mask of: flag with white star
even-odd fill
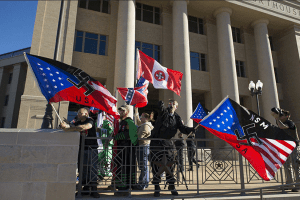
[[[199,103],[197,107],[194,112],[190,118],[197,123],[199,123],[207,114],[201,104]]]
[[[91,106],[106,112],[118,118],[120,118],[116,108],[117,99],[110,94],[110,93],[100,82],[94,79],[80,69],[71,66],[51,59],[33,55],[29,54],[24,54],[26,60],[28,64],[31,68],[42,93],[49,102],[53,102],[68,101],[87,106]]]
[[[94,107],[90,107],[89,111],[94,114],[100,113],[99,112],[100,110]]]
[[[246,158],[257,172],[263,179],[268,181],[274,178],[276,172],[285,162],[296,146],[295,140],[283,130],[274,126],[269,122],[260,116],[249,110],[248,110],[229,98],[225,98],[210,114],[203,118],[200,124],[210,132],[228,143]]]
[[[120,93],[121,97],[125,100],[126,104],[131,105],[132,105],[138,108],[145,107],[148,103],[147,97],[149,81],[142,77],[141,76],[137,83],[135,88],[117,88],[119,93]]]

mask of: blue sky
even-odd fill
[[[2,54],[31,46],[32,37],[34,26],[36,12],[37,6],[37,0],[22,1],[18,1],[12,0],[6,1],[0,0],[0,54]]]

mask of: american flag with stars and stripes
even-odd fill
[[[36,80],[39,85],[40,89],[42,93],[49,102],[53,102],[68,101],[83,105],[97,108],[115,116],[116,118],[120,118],[116,108],[117,99],[111,95],[109,91],[98,81],[94,79],[80,69],[71,66],[52,59],[47,58],[24,53],[26,61],[31,68],[34,73]]]
[[[114,117],[111,115],[107,114],[106,117],[107,120],[113,125],[114,125]]]
[[[273,125],[262,117],[247,109],[241,106],[234,101],[226,97],[215,109],[199,123],[208,130],[208,131],[222,139],[231,145],[249,161],[253,167],[262,178],[267,181],[273,179],[277,171],[285,162],[296,146],[296,141],[283,130]]]
[[[194,112],[190,118],[197,123],[199,123],[207,114],[204,109],[200,103],[198,103],[198,105]]]

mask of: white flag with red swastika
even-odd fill
[[[148,56],[141,51],[139,49],[137,57],[138,61],[137,79],[138,79],[142,76],[143,77],[151,83],[153,84],[154,88],[159,89],[168,89],[173,91],[178,95],[180,96],[181,88],[181,82],[183,74],[181,72],[164,67],[154,59]]]

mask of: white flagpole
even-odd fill
[[[190,135],[192,135],[193,132],[190,132],[188,136],[183,140],[186,141]],[[200,125],[199,124],[193,129],[196,130]]]
[[[136,78],[135,84],[136,84],[138,80],[137,75],[138,77],[139,67],[139,50],[140,49],[136,48],[136,61],[135,65],[136,71],[136,75],[135,80]]]
[[[61,123],[63,122],[60,117],[55,108],[53,105],[53,104],[50,103],[57,116]]]

